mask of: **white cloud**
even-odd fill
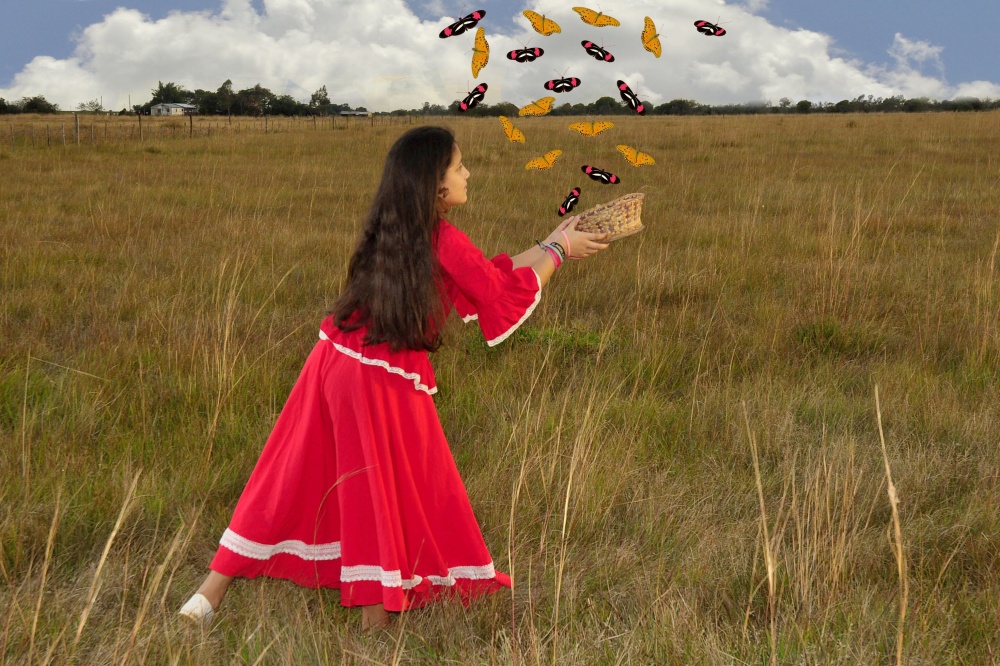
[[[768,9],[770,4],[770,0],[745,0],[744,6],[749,13],[758,13]]]
[[[928,42],[908,39],[900,33],[895,33],[893,45],[889,48],[889,53],[896,61],[899,66],[912,67],[914,63],[921,64],[928,62],[936,66],[939,71],[943,71],[943,64],[941,58],[943,47],[932,45]]]
[[[40,55],[26,65],[0,93],[7,100],[40,93],[65,108],[102,96],[110,109],[147,100],[158,81],[171,81],[189,88],[215,89],[229,78],[237,89],[258,84],[305,101],[309,92],[326,84],[332,100],[376,110],[420,107],[424,101],[446,105],[476,84],[470,70],[472,32],[442,41],[437,33],[455,17],[422,22],[403,0],[264,0],[261,12],[248,0],[223,0],[218,12],[176,12],[156,21],[135,10],[120,8],[78,33],[75,54],[63,60]],[[563,33],[546,38],[534,32],[519,13],[512,22],[489,15],[484,21],[492,54],[478,81],[490,83],[487,104],[505,100],[520,105],[549,94],[541,84],[564,73],[584,81],[578,90],[557,96],[559,102],[587,102],[605,94],[618,98],[614,82],[622,77],[651,104],[684,97],[712,104],[790,99],[832,101],[864,95],[948,98],[958,96],[1000,97],[1000,85],[980,80],[951,86],[943,78],[942,48],[897,34],[890,50],[890,65],[869,65],[838,56],[832,38],[819,32],[775,26],[753,13],[766,7],[768,0],[744,0],[742,5],[715,0],[707,10],[705,0],[633,0],[612,14],[623,23],[620,28],[596,28],[585,24],[567,7],[555,13],[549,0],[529,0],[524,7],[544,12],[561,24]],[[645,15],[656,21],[664,54],[659,60],[642,48],[639,37]],[[525,43],[542,47],[547,53],[533,63],[519,64],[505,59],[505,54]],[[614,63],[599,62],[583,53],[582,38],[602,43],[617,57]],[[707,37],[694,30],[694,20],[720,18],[729,34],[723,37]],[[410,0],[423,7],[444,8],[443,0]]]

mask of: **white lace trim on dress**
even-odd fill
[[[394,366],[383,360],[369,358],[356,351],[334,342],[321,330],[319,334],[319,338],[331,342],[337,350],[359,361],[364,364],[381,367],[390,373],[398,375],[413,382],[416,389],[424,392],[430,395],[434,395],[437,391],[436,387],[430,388],[425,384],[421,382],[421,377],[419,373],[407,372],[401,368]]]
[[[423,577],[416,575],[403,581],[400,570],[385,570],[375,565],[356,565],[354,566],[343,566],[341,570],[341,583],[367,581],[377,582],[386,587],[400,587],[404,589],[411,589],[422,582]],[[451,567],[447,576],[439,576],[427,575],[427,580],[434,585],[443,586],[455,586],[457,579],[488,580],[496,577],[495,566],[491,563],[483,566],[467,566]]]
[[[478,318],[478,314],[473,314],[462,317],[463,322],[465,323],[469,323],[470,321],[477,320]]]
[[[536,272],[532,269],[538,283],[538,289],[535,293],[533,302],[527,309],[521,318],[509,329],[504,333],[491,340],[487,340],[488,346],[492,347],[504,341],[530,316],[540,300],[542,286],[540,278]]]
[[[298,540],[286,540],[273,545],[258,543],[241,536],[227,527],[220,541],[221,545],[238,554],[252,559],[266,560],[278,554],[287,553],[309,561],[341,559],[341,542],[310,545]],[[386,570],[376,565],[341,566],[340,582],[344,583],[370,581],[378,582],[385,587],[400,587],[404,589],[410,589],[420,584],[424,578],[418,575],[403,581],[400,570]],[[493,562],[482,566],[458,566],[449,568],[447,576],[427,576],[428,581],[437,586],[452,586],[456,584],[456,579],[487,580],[497,577]]]
[[[341,546],[340,542],[321,544],[307,544],[298,540],[285,540],[273,545],[257,543],[239,535],[227,528],[220,541],[221,545],[242,556],[259,560],[267,560],[278,554],[283,553],[294,555],[302,559],[311,561],[340,559],[341,555]]]

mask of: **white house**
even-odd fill
[[[177,115],[192,115],[197,114],[197,106],[189,104],[179,103],[163,103],[151,106],[150,114],[154,116],[159,116],[168,115],[172,116]]]

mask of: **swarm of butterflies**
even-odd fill
[[[475,34],[472,52],[472,74],[476,79],[489,62],[490,51],[483,27],[479,27]],[[476,10],[444,28],[439,34],[440,39],[460,35],[476,27],[486,14],[486,10]],[[611,16],[585,7],[572,7],[583,22],[594,27],[620,27],[620,22]],[[523,14],[537,33],[547,37],[561,32],[561,28],[556,21],[530,10],[525,10]],[[640,36],[643,47],[658,59],[662,53],[662,46],[653,20],[647,16]],[[621,98],[631,110],[641,115],[647,113],[647,107],[625,81],[619,79],[616,84]],[[616,186],[622,182],[618,174],[586,163],[580,170],[597,183]],[[556,98],[548,95],[519,108],[519,116],[542,116],[550,113]],[[626,144],[618,144],[617,149],[632,166],[637,167],[655,164],[654,157]],[[614,124],[608,121],[571,123],[568,128],[584,136],[592,137],[613,128]],[[526,47],[506,53],[507,59],[519,63],[530,63],[543,56],[545,52],[541,47]],[[580,78],[566,77],[564,72],[564,77],[546,81],[543,85],[546,90],[556,93],[569,92],[581,85]],[[489,87],[487,83],[479,83],[459,104],[459,110],[464,112],[475,107],[484,100]],[[564,151],[556,149],[528,161],[524,169],[539,170],[551,168]],[[586,54],[601,62],[611,63],[615,61],[614,56],[600,44],[584,39],[581,44]],[[525,133],[506,117],[501,115],[499,119],[506,138],[512,142],[526,143]],[[559,206],[557,214],[562,217],[574,209],[581,195],[581,187],[574,187]],[[704,20],[698,20],[693,23],[699,32],[707,36],[721,37],[727,32],[718,25]]]

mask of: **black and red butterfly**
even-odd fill
[[[595,59],[609,63],[615,60],[614,56],[603,48],[588,40],[583,40],[581,43],[587,53],[595,58]]]
[[[475,27],[480,20],[485,16],[486,10],[477,10],[453,23],[442,30],[439,34],[439,38],[445,38],[462,34],[468,30]]]
[[[544,84],[545,89],[556,92],[557,93],[568,92],[579,86],[582,83],[580,79],[573,77],[566,78],[561,78],[548,81]]]
[[[644,114],[648,111],[645,105],[623,80],[618,80],[617,85],[621,98],[627,103],[630,108],[639,114]]]
[[[718,36],[720,37],[726,34],[726,30],[716,24],[703,20],[694,21],[694,24],[698,31],[708,36]]]
[[[476,106],[483,100],[489,84],[481,83],[463,99],[459,106],[460,111],[464,112]]]
[[[558,210],[558,215],[563,216],[570,212],[577,204],[581,191],[580,187],[575,187],[566,198]]]
[[[525,48],[514,50],[507,53],[507,58],[519,62],[531,62],[544,54],[544,50],[538,47],[530,48]]]
[[[603,184],[621,184],[621,179],[616,175],[593,166],[585,165],[580,168],[581,170],[590,177],[590,178]]]

